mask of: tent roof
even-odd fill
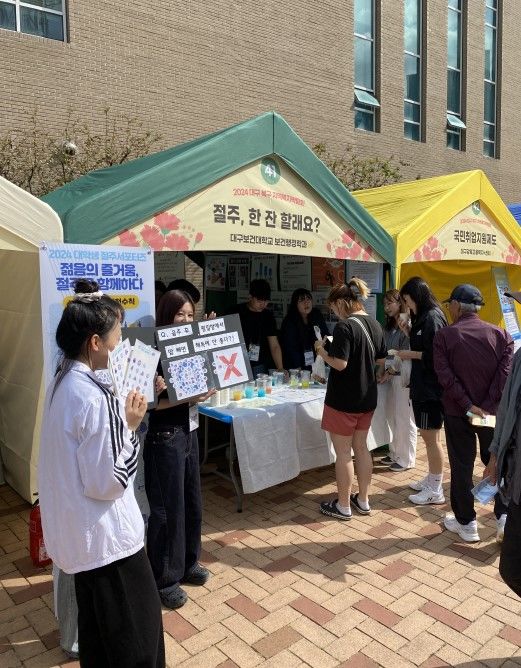
[[[63,225],[65,241],[73,243],[100,243],[168,208],[241,168],[267,156],[276,155],[305,181],[369,244],[387,261],[394,265],[394,246],[391,237],[376,222],[286,122],[281,116],[274,112],[266,112],[252,119],[170,149],[120,165],[92,172],[50,193],[43,198],[59,215]]]
[[[7,180],[0,176],[0,250],[37,251],[39,244],[43,241],[63,241],[62,225],[58,216],[49,205]]]
[[[473,170],[458,173],[354,192],[353,196],[374,216],[379,223],[394,239],[396,246],[396,257],[398,265],[419,247],[436,231],[462,210],[476,201],[480,201],[518,247],[521,248],[521,232],[508,209],[482,170]]]

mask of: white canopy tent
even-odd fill
[[[37,464],[40,417],[44,395],[43,380],[43,361],[38,248],[42,242],[63,242],[63,233],[60,219],[51,207],[0,176],[0,449],[6,481],[26,500],[32,501],[37,489]]]

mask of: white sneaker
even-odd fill
[[[449,531],[458,534],[461,539],[466,542],[477,542],[481,540],[477,529],[477,521],[473,519],[468,525],[463,525],[458,522],[453,513],[447,513],[444,519],[444,526]]]
[[[445,498],[442,490],[438,491],[440,492],[435,491],[429,487],[424,487],[421,491],[416,494],[412,495],[408,497],[411,502],[417,505],[441,504],[445,503]]]
[[[496,521],[497,528],[496,541],[498,543],[502,543],[504,538],[504,532],[507,516],[506,514],[502,514]]]
[[[419,492],[428,487],[428,475],[423,478],[423,479],[409,483],[409,488],[418,492]]]

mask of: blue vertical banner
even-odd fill
[[[55,332],[63,310],[74,294],[74,282],[80,278],[88,278],[97,282],[101,291],[121,303],[125,310],[125,320],[123,324],[128,327],[149,327],[155,325],[154,264],[153,253],[149,247],[120,247],[70,244],[51,244],[43,243],[40,248],[40,272],[42,329],[45,382],[47,387],[55,372],[58,356],[58,351],[55,341]]]
[[[514,350],[517,351],[521,346],[521,333],[518,319],[513,300],[505,295],[505,292],[511,292],[508,278],[505,267],[493,267],[492,270],[494,277],[501,309],[505,325],[505,328],[512,337],[514,341]]]

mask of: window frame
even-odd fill
[[[423,78],[424,74],[423,65],[424,35],[424,0],[416,0],[417,4],[417,26],[416,26],[418,49],[418,53],[413,52],[405,48],[405,10],[404,13],[404,43],[403,54],[404,74],[405,68],[406,57],[410,56],[415,58],[417,62],[418,82],[418,100],[413,100],[406,96],[406,84],[404,75],[404,137],[410,141],[424,141],[423,122],[423,99],[424,91]],[[411,120],[407,118],[405,112],[406,104],[410,104],[414,106],[418,109],[418,121]],[[418,138],[407,137],[406,130],[406,126],[415,126],[418,130]]]
[[[25,0],[1,0],[1,2],[7,5],[11,5],[15,7],[15,16],[16,26],[14,30],[10,28],[5,28],[0,26],[0,30],[5,30],[31,36],[58,42],[65,43],[68,41],[67,26],[67,13],[66,0],[60,0],[62,8],[62,10],[60,11],[33,4],[29,1]],[[21,7],[62,17],[62,21],[63,39],[57,39],[53,38],[26,32],[21,30]]]
[[[355,32],[355,26],[356,22],[354,13],[356,9],[356,2],[353,3],[353,33],[354,39],[353,43],[354,63],[354,102],[353,104],[354,112],[355,129],[365,132],[377,132],[377,122],[376,111],[380,106],[376,93],[376,22],[377,18],[376,13],[376,4],[375,0],[371,0],[371,36]],[[356,83],[356,48],[357,40],[363,40],[371,44],[371,88]],[[357,113],[361,113],[367,118],[371,118],[371,129],[363,128],[356,124]],[[361,103],[358,98],[357,91],[368,94],[373,100],[369,103]]]
[[[457,7],[454,6],[454,0],[448,0],[447,5],[447,92],[446,115],[447,119],[446,123],[447,147],[459,151],[464,151],[464,130],[466,130],[466,125],[463,119],[464,115],[463,75],[465,64],[464,35],[466,31],[466,24],[464,11],[466,3],[462,0],[457,0]],[[458,47],[458,54],[459,68],[449,65],[449,24],[451,13],[459,14]],[[449,108],[449,71],[459,73],[459,88],[458,92],[459,104],[459,111]],[[449,121],[450,116],[460,119],[461,125],[457,126],[456,123]],[[451,141],[457,140],[457,147],[451,145]]]
[[[495,79],[486,78],[487,64],[486,49],[484,48],[484,78],[483,101],[483,156],[495,159],[499,158],[498,142],[498,117],[499,113],[498,94],[498,69],[500,66],[498,55],[499,51],[500,35],[499,27],[500,25],[500,4],[499,0],[485,0],[484,5],[484,35],[486,35],[487,28],[493,29],[495,50],[493,56],[493,68]],[[493,88],[494,122],[486,121],[487,97],[487,84]],[[495,25],[487,22],[487,10],[494,12],[495,18]],[[487,139],[485,130],[493,127],[493,140]],[[492,147],[491,154],[486,152],[486,147]],[[484,47],[486,43],[484,36]]]

